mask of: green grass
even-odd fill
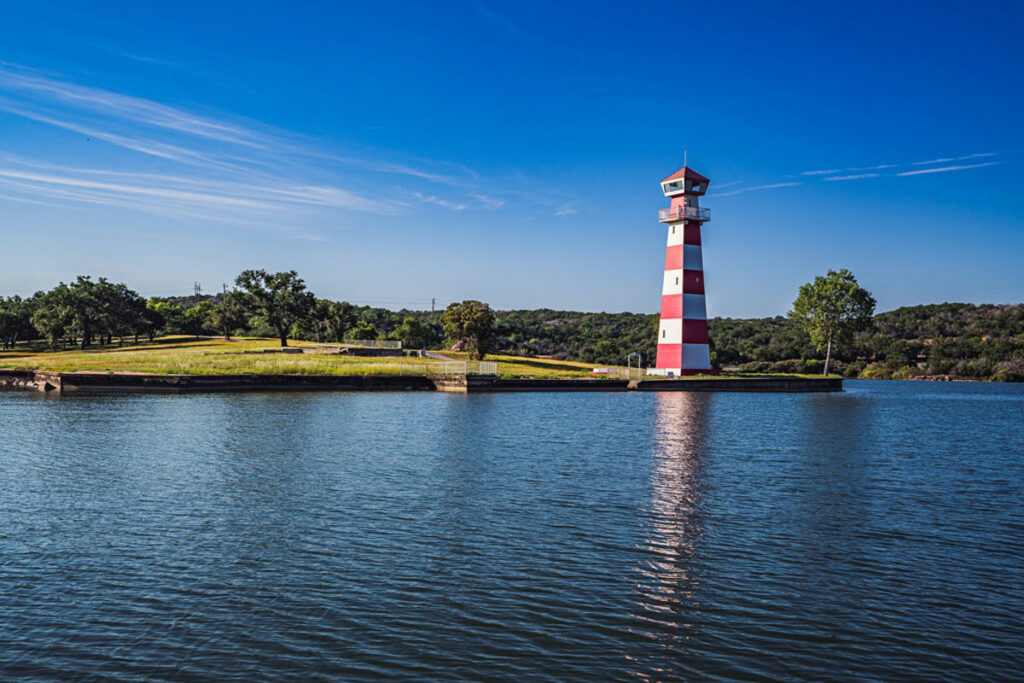
[[[326,354],[244,354],[240,352],[281,349],[278,341],[267,339],[242,339],[231,341],[176,336],[125,346],[95,347],[82,351],[76,349],[52,352],[36,345],[12,351],[0,351],[0,368],[56,371],[123,372],[161,374],[270,374],[371,375],[425,374],[427,363],[439,363],[436,359],[411,357],[366,357]],[[501,356],[488,358],[499,362],[499,374],[511,376],[548,377],[589,375],[592,365]],[[317,346],[308,342],[290,341],[290,348]]]
[[[0,351],[0,368],[57,371],[121,372],[163,374],[297,374],[320,375],[377,375],[426,374],[428,364],[443,362],[436,359],[413,357],[365,357],[328,354],[245,354],[240,352],[280,349],[279,341],[270,339],[237,339],[229,342],[221,339],[198,339],[186,336],[171,336],[135,345],[95,347],[82,351],[76,349],[52,352],[40,345],[23,346],[13,351]],[[595,365],[578,362],[491,354],[485,360],[497,363],[498,374],[505,377],[538,378],[581,378],[606,379],[603,375],[596,376],[591,372]],[[818,375],[761,375],[725,373],[719,375],[696,375],[679,379],[717,379],[743,377],[822,377]],[[290,348],[315,347],[311,342],[290,341]],[[469,354],[454,352],[443,352],[446,356],[465,361]]]

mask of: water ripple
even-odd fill
[[[3,679],[434,680],[604,679],[677,680],[1011,679],[1022,667],[1024,588],[1024,387],[853,382],[842,395],[645,394],[456,396],[407,394],[67,395],[0,393],[0,669]]]

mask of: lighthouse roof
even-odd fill
[[[681,179],[691,180],[697,182],[701,182],[710,183],[709,179],[690,168],[684,166],[684,167],[659,182],[663,183],[674,180]]]

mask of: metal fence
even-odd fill
[[[424,364],[426,374],[435,375],[469,375],[473,374],[486,375],[496,375],[498,372],[497,363],[488,361],[446,361],[442,362],[428,362]]]
[[[644,374],[644,369],[637,367],[628,368],[622,367],[601,367],[595,369],[592,374],[599,377],[606,377],[610,379],[621,379],[638,380],[643,378]]]
[[[366,340],[344,339],[342,344],[367,348],[384,349],[402,349],[402,343],[398,340]]]

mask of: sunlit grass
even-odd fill
[[[52,352],[37,347],[24,350],[0,352],[0,368],[56,371],[127,372],[162,374],[297,374],[320,375],[381,375],[426,374],[428,364],[438,364],[437,359],[412,357],[366,357],[321,353],[305,354],[259,353],[243,354],[244,351],[280,350],[279,341],[267,339],[240,339],[231,341],[174,336],[122,347],[94,347],[82,352],[76,349]],[[487,358],[499,362],[499,374],[511,376],[544,377],[590,376],[591,365],[503,356]],[[310,342],[290,341],[290,348],[317,347]]]
[[[257,351],[277,351],[281,349],[278,340],[245,338],[228,341],[220,339],[198,339],[186,336],[172,336],[125,346],[95,347],[82,351],[75,349],[51,352],[40,346],[21,348],[15,351],[0,351],[0,368],[56,371],[125,372],[162,374],[273,374],[326,375],[403,375],[426,374],[432,365],[436,369],[441,360],[411,356],[395,357],[365,357],[323,353],[297,354],[267,353],[241,353]],[[594,365],[580,362],[490,354],[484,361],[496,362],[498,374],[505,377],[539,378],[590,378],[601,381],[607,376],[592,374]],[[686,376],[678,379],[720,379],[744,377],[783,377],[820,378],[821,375],[792,374],[788,375],[723,374]],[[317,347],[312,342],[290,341],[290,349]],[[460,360],[468,359],[467,353],[443,352],[446,356]]]

